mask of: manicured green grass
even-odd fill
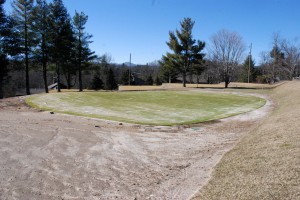
[[[157,125],[166,125],[189,124],[219,119],[257,109],[265,104],[265,100],[258,97],[219,93],[192,91],[149,91],[147,92],[109,92],[55,93],[32,96],[27,99],[27,103],[42,110],[46,110],[64,113],[98,118],[131,123]]]

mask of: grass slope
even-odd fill
[[[200,192],[194,199],[208,200],[221,199],[300,199],[300,82],[295,81],[280,86],[272,91],[271,95],[276,101],[277,105],[274,111],[260,126],[245,137],[233,150],[226,154],[216,168],[210,181]]]
[[[234,115],[253,110],[260,107],[266,103],[264,99],[251,96],[243,96],[230,94],[192,91],[153,91],[151,92],[109,92],[57,93],[38,95],[27,98],[27,103],[39,109],[65,113],[111,120],[118,121],[142,124],[163,125],[188,124],[195,123],[223,118]]]

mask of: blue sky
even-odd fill
[[[289,39],[297,38],[300,34],[300,0],[64,0],[64,3],[72,17],[76,11],[82,11],[90,17],[86,27],[87,32],[93,35],[93,42],[90,47],[98,56],[108,52],[112,57],[114,62],[119,63],[128,62],[130,52],[132,55],[132,63],[145,64],[154,60],[158,60],[169,50],[166,44],[169,38],[168,32],[179,28],[179,22],[185,17],[191,17],[195,22],[193,33],[194,38],[204,41],[209,45],[211,36],[221,29],[226,29],[230,31],[234,31],[241,35],[247,47],[248,47],[252,41],[253,47],[252,52],[257,64],[259,61],[259,56],[261,51],[269,51],[272,47],[272,36],[276,31],[283,37]],[[5,7],[8,12],[10,9],[10,2],[13,0],[7,0]],[[250,51],[247,48],[245,55]]]

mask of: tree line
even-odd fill
[[[1,81],[0,93],[0,97],[4,96],[2,90],[4,83],[8,78],[9,64],[24,68],[25,74],[25,80],[26,94],[30,95],[30,78],[29,73],[31,69],[41,67],[45,91],[48,94],[48,82],[47,78],[48,68],[50,66],[55,69],[58,92],[60,89],[61,75],[64,74],[67,78],[67,82],[70,82],[72,76],[77,73],[79,84],[79,91],[82,91],[82,71],[87,63],[95,58],[94,52],[90,50],[89,46],[92,36],[85,32],[85,24],[87,23],[88,17],[85,13],[76,11],[72,18],[64,5],[62,0],[54,0],[49,3],[45,0],[14,0],[12,3],[12,14],[8,17],[3,8],[4,0],[0,0],[0,4],[1,22],[0,20],[1,37],[0,50],[1,56],[0,83]]]
[[[258,65],[256,65],[251,53],[243,60],[245,54],[246,46],[242,38],[238,33],[223,29],[219,31],[211,37],[209,45],[206,47],[206,42],[193,39],[192,29],[195,23],[191,18],[184,18],[180,23],[180,30],[172,31],[169,32],[169,40],[167,44],[171,51],[162,57],[161,62],[161,77],[164,82],[175,82],[180,78],[185,88],[187,79],[189,76],[189,83],[201,82],[210,83],[217,83],[224,82],[226,89],[231,81],[249,82],[272,83],[281,80],[290,80],[300,75],[300,46],[298,41],[291,42],[286,39],[282,38],[276,33],[273,39],[273,48],[269,51],[262,53],[261,58],[262,62]],[[207,51],[204,53],[205,46]]]
[[[110,55],[106,54],[99,57],[88,47],[92,40],[92,35],[86,32],[85,27],[89,17],[84,13],[76,11],[72,18],[61,0],[12,0],[12,12],[8,17],[3,7],[5,0],[0,0],[0,98],[4,97],[3,90],[11,83],[26,88],[26,95],[31,94],[30,87],[36,82],[43,83],[44,91],[48,94],[48,85],[55,82],[59,93],[62,86],[69,89],[75,87],[81,91],[85,89],[101,89],[110,90],[117,89],[118,85],[147,85],[160,84],[164,82],[182,82],[184,87],[188,83],[217,83],[224,82],[226,87],[233,81],[271,83],[283,79],[291,79],[300,73],[300,44],[296,41],[291,42],[275,34],[273,40],[273,48],[261,54],[261,62],[257,65],[251,54],[244,58],[247,47],[242,38],[238,33],[223,29],[212,36],[209,42],[194,39],[193,32],[195,21],[190,18],[184,18],[180,23],[180,30],[169,31],[169,40],[165,44],[172,50],[161,57],[160,61],[138,66],[130,66],[114,64]],[[12,80],[11,73],[15,75],[20,72],[25,73]],[[38,75],[34,75],[34,72],[41,73],[42,81]]]
[[[0,63],[0,98],[4,97],[3,90],[8,86],[10,82],[17,87],[25,87],[27,95],[31,94],[30,87],[39,86],[43,83],[44,91],[49,92],[48,85],[55,82],[59,93],[62,87],[69,89],[75,87],[81,91],[85,88],[99,90],[99,89],[112,90],[117,89],[118,84],[128,85],[139,84],[160,84],[159,74],[159,67],[156,62],[145,65],[130,66],[114,64],[110,55],[106,54],[98,56],[88,47],[92,40],[92,34],[86,33],[85,26],[88,20],[88,16],[84,13],[75,11],[75,15],[71,17],[64,5],[62,0],[55,0],[51,1],[41,0],[12,0],[12,12],[8,17],[3,7],[5,0],[0,0]],[[13,87],[9,87],[6,91],[10,90]],[[40,73],[42,77],[41,81]]]

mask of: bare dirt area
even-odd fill
[[[0,199],[85,199],[189,199],[208,181],[213,169],[225,153],[232,149],[239,140],[247,133],[256,127],[272,107],[270,101],[261,109],[229,119],[209,123],[186,126],[173,126],[169,127],[134,125],[81,117],[39,111],[26,106],[22,97],[0,100]]]

